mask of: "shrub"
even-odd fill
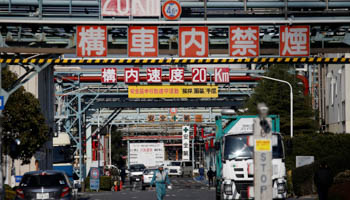
[[[100,188],[101,190],[105,190],[110,191],[112,186],[112,181],[110,176],[103,176],[101,177],[100,178]]]
[[[290,140],[287,136],[284,141],[286,152],[287,152],[286,157],[286,165],[287,169],[295,169],[295,160],[296,156],[314,156],[316,162],[332,155],[347,155],[350,150],[350,134],[306,134],[308,135],[299,134]],[[290,143],[291,140],[291,145],[285,145]],[[334,165],[335,168],[338,165]]]
[[[100,179],[100,190],[109,191],[110,191],[113,184],[112,185],[112,180],[110,176],[101,176]],[[87,177],[85,180],[85,185],[86,191],[90,191],[90,177]]]
[[[319,166],[319,162],[325,161],[329,167],[332,176],[335,177],[338,173],[342,172],[347,169],[350,169],[350,156],[348,155],[335,155],[333,156],[329,156],[310,165],[305,166],[297,168],[294,169],[292,177],[294,193],[298,196],[306,195],[311,194],[315,192],[314,187],[313,181],[314,175]]]
[[[341,172],[337,174],[334,178],[334,183],[336,184],[350,182],[350,170],[346,170],[346,171]]]
[[[342,183],[339,183],[334,185],[330,188],[329,193],[328,199],[333,200],[349,200],[350,198],[349,187],[350,189],[350,182],[346,182]]]
[[[293,170],[292,174],[292,178],[294,194],[298,195],[296,196],[301,196],[314,193],[313,186],[313,175],[315,170],[314,169],[314,165],[305,165],[307,166],[300,167]]]
[[[5,192],[5,200],[11,200],[15,199],[16,195],[16,193],[9,185],[5,184],[4,186]]]

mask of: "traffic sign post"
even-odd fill
[[[271,120],[270,118],[266,118],[267,114],[267,107],[265,105],[264,108],[266,109],[264,114],[260,113],[260,118],[254,120],[254,137],[255,141],[254,148],[254,199],[261,200],[272,199],[272,147]]]
[[[162,8],[162,13],[164,17],[168,20],[177,20],[180,16],[182,11],[180,3],[174,0],[169,0],[165,2]]]
[[[100,183],[99,178],[100,176],[99,169],[95,167],[91,167],[90,170],[90,188],[91,190],[95,190],[98,191],[100,187]]]
[[[0,110],[3,110],[4,108],[5,103],[4,100],[4,96],[0,96]]]

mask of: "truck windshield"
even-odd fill
[[[252,135],[231,135],[225,137],[224,154],[224,159],[227,160],[243,158],[253,158],[254,152],[254,147],[252,146],[248,146],[248,140],[249,136],[251,137]],[[273,143],[274,144],[272,149],[273,151],[273,158],[283,158],[283,151],[281,137],[280,135],[274,135],[275,139]]]
[[[248,144],[247,139],[248,141],[248,136],[246,135],[231,135],[225,137],[224,155],[224,159],[227,160],[235,159],[240,158],[252,158],[254,153],[254,147],[249,147]]]
[[[74,151],[71,149],[73,148],[68,145],[66,146],[55,146],[53,149],[53,162],[56,163],[72,163],[74,159],[73,154]]]

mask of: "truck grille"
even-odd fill
[[[254,182],[252,181],[243,181],[241,182],[235,182],[237,192],[240,194],[242,199],[247,199],[248,197],[248,193],[247,195],[248,189],[249,186],[253,186],[254,184]]]
[[[239,170],[239,172],[244,171],[243,168],[233,168],[235,169],[233,170],[238,172]]]
[[[177,170],[175,169],[170,169],[170,173],[177,173]]]
[[[244,178],[244,174],[236,174],[236,177],[239,178]]]

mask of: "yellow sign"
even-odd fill
[[[179,85],[174,86],[170,85],[156,86],[152,86],[148,85],[146,86],[128,86],[128,98],[218,98],[218,86],[194,86],[190,85],[182,86],[184,85],[178,86]]]
[[[255,142],[255,150],[258,151],[271,151],[271,140],[265,139],[256,139]]]

